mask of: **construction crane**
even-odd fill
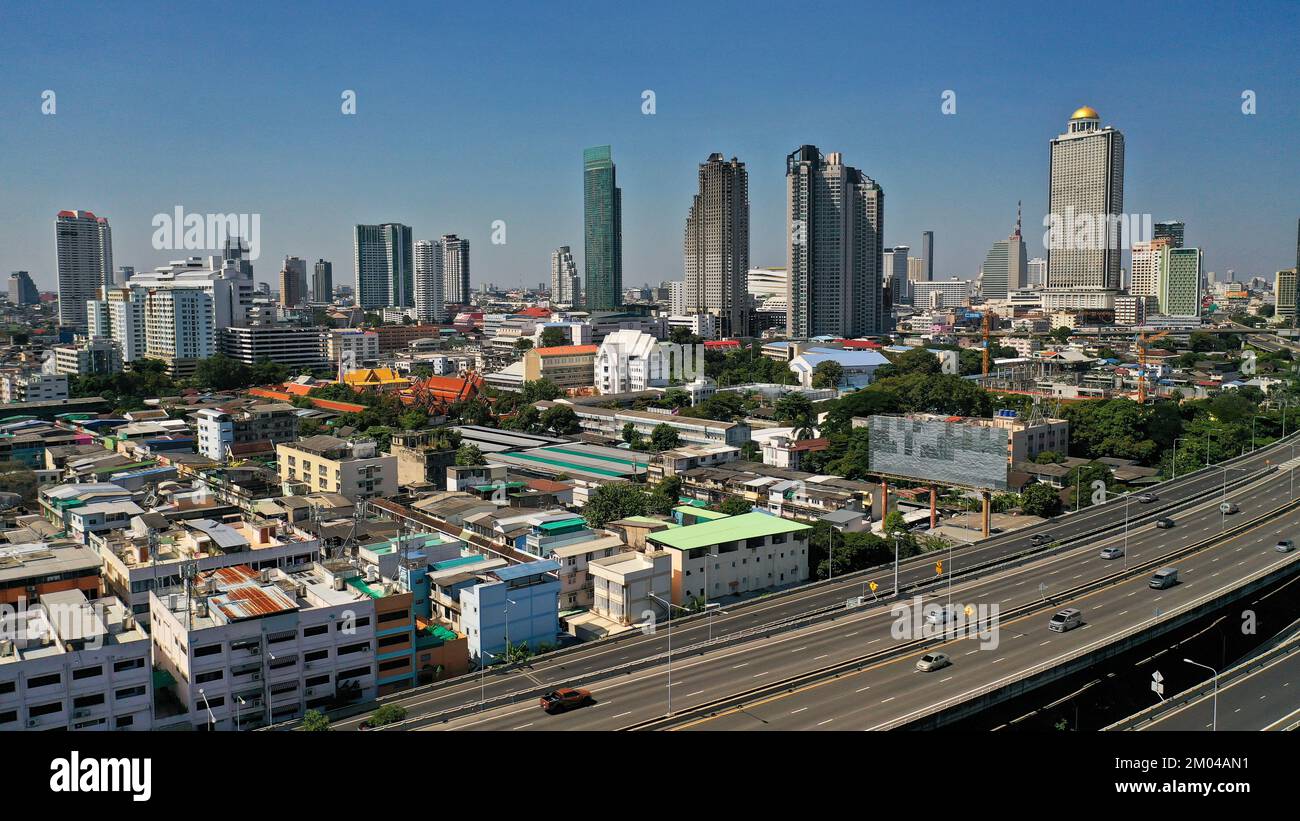
[[[989,358],[990,336],[990,320],[991,312],[986,310],[983,315],[982,322],[982,337],[983,341],[982,356],[982,373],[985,378],[989,375]]]
[[[1150,336],[1145,331],[1139,335],[1138,344],[1139,371],[1138,380],[1137,400],[1140,405],[1146,403],[1146,373],[1148,342],[1154,342],[1167,335],[1170,332],[1166,330]]]

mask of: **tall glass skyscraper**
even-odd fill
[[[357,303],[364,309],[388,307],[414,307],[413,248],[411,227],[400,224],[391,223],[378,225],[356,225],[354,233],[354,265],[357,289],[356,295]]]
[[[685,310],[687,314],[709,313],[717,317],[716,330],[720,338],[746,336],[750,333],[748,284],[749,256],[749,219],[748,178],[745,165],[736,158],[726,161],[721,153],[714,153],[699,168],[699,193],[695,196],[688,214],[684,236],[684,286]]]
[[[615,310],[622,304],[621,214],[621,192],[616,183],[616,171],[610,146],[606,145],[584,149],[584,228],[586,309],[591,310]]]

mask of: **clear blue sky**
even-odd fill
[[[682,277],[681,238],[699,163],[715,150],[748,163],[753,264],[784,265],[784,156],[804,142],[837,152],[884,185],[887,243],[919,247],[921,230],[936,231],[936,275],[974,276],[990,244],[1008,235],[1022,199],[1031,257],[1040,253],[1049,143],[1077,106],[1088,104],[1127,136],[1125,211],[1187,220],[1187,243],[1205,249],[1207,270],[1267,275],[1295,264],[1296,221],[1300,214],[1300,3],[1210,4],[1189,3],[981,4],[599,3],[566,2],[404,3],[30,4],[9,1],[0,11],[0,270],[29,269],[42,289],[55,287],[54,215],[64,207],[94,210],[113,224],[116,263],[147,269],[185,253],[153,250],[151,217],[181,204],[187,211],[261,214],[259,280],[274,281],[284,254],[334,260],[336,282],[352,281],[351,225],[396,220],[413,226],[416,239],[456,232],[471,239],[473,283],[533,284],[547,280],[550,249],[568,243],[581,259],[582,148],[612,144],[624,202],[624,281],[627,286]],[[358,93],[356,117],[339,113],[344,89]],[[507,244],[489,244],[491,222],[507,222]],[[57,92],[57,114],[40,114],[44,89]],[[1240,113],[1245,88],[1257,93],[1257,115]],[[941,114],[941,93],[956,91],[957,115]],[[645,88],[657,93],[657,114],[640,113]]]

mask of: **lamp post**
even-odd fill
[[[899,531],[894,531],[895,551],[894,574],[893,593],[895,597],[899,597],[899,559],[901,547],[900,546],[902,535]]]
[[[210,726],[214,731],[215,729],[216,721],[211,709],[203,688],[198,688],[198,692],[203,701],[209,716]]]
[[[1217,686],[1219,674],[1217,670],[1209,666],[1184,658],[1184,662],[1209,670],[1214,674],[1213,704],[1212,711],[1212,731],[1217,731]]]
[[[667,607],[668,635],[668,682],[667,689],[668,715],[672,716],[672,646],[671,642],[672,628],[672,608],[685,609],[661,598],[652,592],[648,593],[649,597],[663,604]]]
[[[709,596],[710,592],[708,578],[708,563],[710,559],[721,559],[718,553],[706,553],[705,556],[704,578],[705,582],[704,601],[704,607],[708,617],[708,640],[711,641],[712,613],[708,608]]]
[[[482,712],[485,700],[485,676],[487,667],[487,663],[483,657],[490,657],[495,659],[496,655],[489,652],[484,649],[480,648],[481,691],[480,694],[480,704],[479,711]]]
[[[236,731],[240,731],[240,707],[246,705],[246,703],[242,696],[236,695],[235,698],[236,706],[235,704],[236,716],[235,718],[236,722]]]

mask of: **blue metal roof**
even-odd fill
[[[556,572],[561,568],[558,561],[547,559],[497,569],[491,572],[500,580],[507,581],[524,578],[550,572]]]

